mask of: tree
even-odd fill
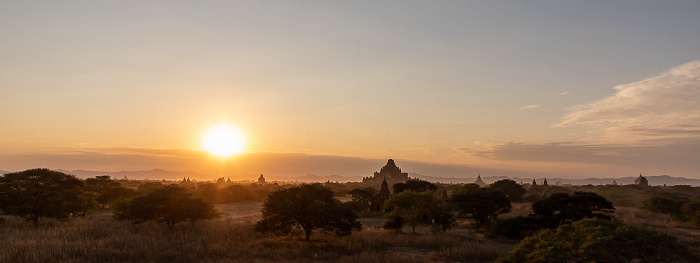
[[[534,216],[542,220],[542,222],[551,227],[555,227],[566,223],[570,223],[576,221],[586,218],[591,218],[610,219],[609,213],[613,213],[615,208],[612,203],[603,197],[595,193],[589,192],[576,192],[572,195],[561,193],[553,194],[546,198],[533,203],[532,207]]]
[[[683,244],[678,242],[674,237],[649,230],[628,226],[617,220],[586,219],[574,223],[560,226],[555,230],[546,230],[536,235],[528,237],[521,241],[519,245],[505,257],[498,260],[499,263],[521,262],[697,262],[698,258]]]
[[[290,234],[296,229],[302,229],[308,242],[313,231],[319,229],[323,231],[333,231],[337,236],[349,235],[353,231],[361,231],[361,223],[357,221],[358,217],[349,205],[343,203],[333,197],[333,191],[317,183],[312,184],[304,184],[286,189],[281,189],[269,194],[268,198],[264,201],[262,209],[262,219],[255,224],[255,230],[259,232],[271,232],[279,234]]]
[[[437,198],[433,192],[414,192],[409,190],[393,195],[386,201],[385,206],[390,208],[391,212],[387,216],[390,220],[394,220],[397,217],[403,217],[411,226],[414,234],[416,225],[422,222],[424,223],[428,223],[431,216],[431,208],[435,207],[441,200]]]
[[[137,220],[133,223],[139,223],[147,221],[154,221],[160,223],[165,223],[171,230],[178,222],[189,221],[193,226],[199,219],[210,219],[219,217],[220,213],[216,210],[212,204],[204,200],[196,198],[192,198],[190,193],[183,188],[176,185],[169,185],[135,198],[130,201],[116,205],[114,209],[114,214],[117,219],[130,219]]]
[[[397,194],[407,190],[410,190],[414,192],[435,191],[437,190],[437,186],[434,184],[427,181],[420,180],[416,179],[411,179],[413,180],[408,180],[404,183],[397,183],[392,186],[394,193]]]
[[[132,196],[134,194],[133,190],[127,188],[123,186],[118,182],[112,179],[107,175],[103,176],[97,176],[93,178],[89,178],[85,179],[85,186],[86,190],[95,194],[95,201],[99,204],[103,206],[107,205],[111,205],[114,201]]]
[[[495,182],[491,184],[491,188],[500,190],[505,193],[511,202],[521,202],[523,195],[528,191],[524,187],[513,180],[509,179],[504,179]]]
[[[659,213],[669,214],[674,216],[679,217],[683,214],[682,209],[683,205],[691,200],[689,196],[685,194],[679,193],[667,192],[655,194],[648,198],[643,201],[641,205],[641,208],[652,212]]]
[[[354,189],[349,192],[352,197],[352,200],[348,202],[352,207],[357,213],[366,212],[370,210],[371,204],[376,195],[376,189],[369,187],[364,188],[358,188]]]
[[[511,203],[507,196],[502,191],[489,188],[481,188],[472,184],[467,184],[451,197],[450,201],[461,215],[469,214],[473,217],[477,224],[477,227],[481,225],[485,225],[489,223],[500,214],[509,212],[511,209]]]
[[[12,173],[8,173],[0,177],[0,208],[4,213],[21,217],[33,222],[34,226],[38,228],[38,219],[41,217],[47,217],[59,219],[67,219],[74,213],[82,210],[86,204],[82,190],[83,183],[73,175],[69,175],[64,173],[41,168]]]

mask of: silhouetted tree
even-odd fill
[[[103,205],[111,205],[111,203],[119,199],[127,198],[135,194],[133,190],[123,187],[120,183],[116,181],[111,179],[110,176],[107,175],[103,176],[97,176],[93,178],[89,178],[85,179],[85,188],[87,191],[95,193],[95,200],[98,204]]]
[[[495,182],[491,184],[491,188],[500,190],[505,193],[511,202],[521,202],[523,195],[528,191],[524,187],[513,180],[509,179],[504,179]]]
[[[386,201],[385,206],[390,208],[391,212],[386,216],[391,220],[397,217],[403,217],[407,223],[411,225],[413,234],[415,231],[416,224],[425,223],[429,223],[430,221],[425,222],[421,219],[428,219],[431,215],[431,209],[443,201],[436,197],[433,192],[414,192],[409,190],[393,195]]]
[[[305,238],[308,242],[313,231],[317,229],[325,231],[334,231],[338,236],[348,235],[353,231],[361,231],[361,224],[356,213],[347,205],[334,198],[332,190],[320,184],[303,184],[299,186],[278,190],[269,194],[268,198],[264,201],[262,209],[262,219],[255,224],[255,230],[261,232],[271,232],[279,234],[289,234],[295,229],[299,228],[304,231]]]
[[[201,199],[192,198],[190,193],[183,188],[176,185],[169,185],[157,190],[152,191],[145,195],[137,197],[128,202],[116,205],[114,209],[114,214],[117,219],[130,219],[137,220],[133,223],[140,223],[146,221],[154,221],[160,223],[165,223],[171,230],[178,222],[188,221],[194,225],[197,220],[202,219],[209,219],[219,217],[220,213],[216,210],[212,204]]]
[[[580,220],[586,218],[610,219],[609,213],[614,213],[614,208],[613,204],[603,197],[595,193],[589,192],[576,192],[572,195],[561,193],[553,194],[546,198],[533,203],[532,207],[534,216],[542,220],[542,222],[552,227]]]
[[[348,202],[353,208],[357,212],[366,212],[370,209],[372,201],[376,194],[376,189],[369,187],[365,188],[358,188],[354,189],[349,192],[352,197],[352,200]]]
[[[83,211],[86,204],[83,188],[83,182],[73,176],[64,173],[41,168],[43,169],[33,169],[20,172],[8,173],[0,177],[0,208],[4,213],[21,217],[33,222],[34,226],[38,228],[38,219],[41,217],[47,217],[59,219],[68,219],[74,212]]]
[[[383,227],[384,229],[393,230],[397,232],[395,233],[400,233],[401,230],[405,224],[405,220],[402,216],[394,214],[388,214],[387,216],[387,220],[384,222]]]
[[[487,224],[499,214],[506,213],[511,210],[511,203],[507,196],[502,191],[489,188],[481,188],[473,184],[467,184],[450,197],[450,201],[461,215],[469,214],[473,217],[477,224],[477,226]]]
[[[414,192],[435,191],[437,190],[437,186],[434,184],[427,181],[412,179],[413,180],[408,180],[404,183],[395,183],[392,187],[394,194],[397,194],[407,190],[410,190]]]
[[[254,199],[249,189],[241,185],[231,185],[224,189],[225,198],[226,202],[236,202],[249,201],[253,201]]]

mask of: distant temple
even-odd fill
[[[376,212],[385,212],[386,209],[385,209],[384,205],[385,201],[389,199],[390,195],[388,183],[387,182],[385,177],[381,185],[380,190],[372,201],[371,207],[371,211]]]
[[[488,185],[481,179],[480,174],[479,174],[475,182],[473,183],[479,185],[481,187]]]
[[[545,177],[542,185],[544,186],[548,186],[548,183],[546,178]]]
[[[258,183],[265,183],[266,181],[266,180],[263,175],[262,173],[258,179]]]
[[[402,172],[400,168],[395,164],[394,160],[389,159],[386,165],[378,172],[374,172],[374,175],[371,177],[367,177],[363,178],[363,183],[379,183],[380,181],[384,181],[391,185],[398,183],[403,183],[410,179],[408,176],[408,173]]]
[[[537,184],[535,179],[533,177],[532,186],[536,186]]]
[[[612,185],[619,185],[616,181],[614,178],[611,184]]]
[[[643,186],[647,186],[649,185],[647,179],[645,177],[644,178],[640,172],[639,178],[635,179],[634,184],[637,185]]]

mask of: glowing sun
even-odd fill
[[[203,135],[203,143],[204,149],[214,155],[221,157],[225,157],[244,152],[245,148],[246,140],[245,136],[238,130],[233,127],[226,125],[220,125],[212,128]]]

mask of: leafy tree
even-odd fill
[[[524,187],[513,180],[509,179],[504,179],[495,182],[491,184],[491,188],[500,190],[505,193],[511,202],[521,202],[523,195],[528,191]]]
[[[408,180],[404,183],[397,183],[392,186],[393,192],[397,194],[407,190],[410,190],[414,192],[435,191],[437,190],[437,186],[434,184],[427,181],[420,180],[416,179],[411,179],[413,180]]]
[[[405,224],[405,219],[402,217],[398,215],[394,214],[388,214],[387,219],[383,225],[383,228],[386,229],[390,230],[394,230],[397,232],[395,233],[400,233],[401,230]]]
[[[476,226],[488,224],[499,214],[506,213],[511,210],[511,203],[507,196],[502,191],[489,188],[482,188],[468,183],[450,198],[450,201],[461,215],[469,214],[473,217],[477,224]]]
[[[341,202],[333,197],[333,191],[316,182],[315,184],[303,184],[299,186],[278,190],[269,194],[268,198],[264,201],[262,209],[262,219],[255,224],[255,230],[261,232],[271,232],[279,234],[289,234],[296,229],[304,230],[305,238],[308,242],[313,231],[319,229],[325,231],[334,231],[338,236],[349,235],[353,231],[361,231],[361,224],[356,213],[348,205]]]
[[[442,200],[438,199],[433,192],[421,192],[405,191],[400,193],[393,195],[386,201],[385,206],[390,208],[391,212],[386,216],[390,219],[398,217],[402,217],[411,225],[413,234],[415,232],[415,228],[417,224],[424,223],[431,217],[431,209],[440,203]]]
[[[551,194],[548,198],[537,201],[532,205],[534,217],[541,219],[543,223],[551,227],[555,227],[566,223],[570,223],[576,221],[586,218],[591,218],[610,219],[609,213],[613,213],[615,208],[612,203],[603,197],[595,193],[589,192],[576,192],[572,195],[564,193]]]
[[[103,206],[106,205],[111,205],[111,203],[117,200],[130,197],[134,194],[133,190],[127,188],[123,186],[118,182],[112,179],[107,175],[103,176],[97,176],[93,178],[89,178],[85,179],[85,186],[86,190],[95,194],[94,200],[99,204]]]
[[[349,203],[357,213],[369,211],[372,201],[376,194],[376,189],[369,187],[365,188],[358,188],[354,189],[349,192],[352,197],[352,199]]]
[[[453,212],[452,206],[447,202],[441,199],[437,199],[439,200],[429,209],[431,214],[433,223],[432,227],[434,231],[445,231],[450,228],[456,224],[456,218]]]
[[[115,205],[114,214],[117,219],[130,219],[137,220],[133,223],[140,223],[146,221],[154,221],[160,223],[165,223],[171,230],[178,222],[188,221],[193,225],[200,219],[208,219],[220,217],[220,213],[216,210],[212,204],[201,199],[192,198],[190,193],[183,188],[175,185],[170,185],[135,198],[130,201]]]
[[[659,213],[668,214],[673,215],[677,217],[682,217],[682,208],[684,204],[690,201],[690,199],[688,195],[680,193],[668,192],[663,192],[655,194],[648,198],[642,201],[641,208],[652,212]]]
[[[555,230],[546,230],[534,236],[528,237],[521,241],[519,245],[504,258],[500,258],[497,262],[503,263],[518,262],[697,262],[698,258],[684,245],[671,236],[652,231],[625,225],[619,221],[592,219],[586,219],[572,223],[560,226]]]
[[[38,227],[38,219],[41,217],[47,217],[59,219],[67,219],[74,213],[82,210],[86,204],[83,193],[83,183],[73,175],[69,175],[64,173],[41,168],[12,173],[8,173],[0,177],[0,208],[4,213],[22,217],[29,221],[32,221],[35,227]]]
[[[239,185],[231,185],[224,189],[225,198],[224,198],[228,203],[232,202],[253,201],[254,199],[249,189],[243,186]]]
[[[162,189],[165,187],[161,182],[145,182],[147,183],[139,184],[136,191],[138,195],[142,195],[147,194],[154,191]]]

